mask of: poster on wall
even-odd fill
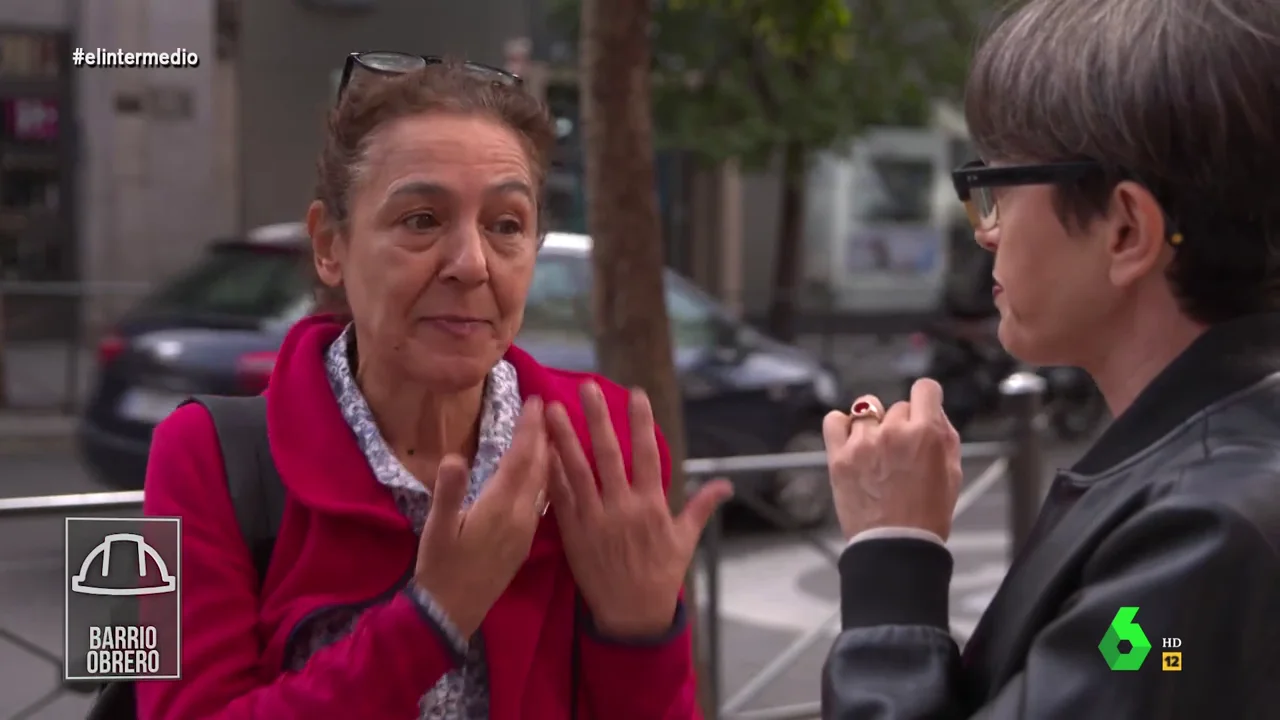
[[[30,32],[0,32],[0,80],[50,80],[58,78],[63,74],[69,53],[60,50],[57,33],[32,31]]]
[[[42,98],[17,98],[3,101],[3,107],[5,138],[12,141],[45,143],[57,141],[59,126],[59,109],[56,101]]]
[[[927,276],[937,271],[941,259],[943,234],[940,229],[926,225],[873,225],[853,229],[848,235],[845,255],[846,263],[845,269],[847,273],[865,275],[869,274],[908,277]]]

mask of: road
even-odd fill
[[[762,668],[804,634],[838,609],[835,570],[815,549],[793,536],[756,531],[733,533],[727,541],[721,570],[722,682],[726,700],[743,689]],[[0,669],[0,720],[72,720],[84,717],[90,703],[85,696],[64,693],[35,715],[18,714],[57,687],[62,640],[64,564],[62,519],[51,517],[0,520]],[[959,518],[950,544],[957,560],[952,595],[953,628],[961,641],[968,635],[1004,575],[1007,551],[1004,487],[998,483]],[[100,491],[70,455],[0,455],[0,497]],[[818,694],[819,672],[832,632],[826,632],[779,677],[738,709],[745,710],[816,701]],[[1045,470],[1069,465],[1082,450],[1079,446],[1051,447]],[[981,475],[985,462],[966,462],[966,479]],[[824,538],[831,546],[839,547],[834,531]]]

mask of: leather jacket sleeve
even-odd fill
[[[1016,667],[1002,674],[1005,682],[970,698],[957,646],[947,631],[945,608],[951,565],[946,549],[912,540],[876,540],[851,546],[841,558],[843,631],[832,646],[824,671],[822,701],[824,719],[934,720],[967,718],[1055,720],[1157,718],[1168,720],[1273,717],[1280,704],[1280,684],[1274,680],[1280,667],[1280,559],[1266,536],[1241,510],[1191,495],[1165,496],[1114,529],[1084,563],[1079,586],[1033,638],[1024,657],[1007,658]],[[1135,620],[1152,646],[1139,671],[1112,671],[1098,647],[1121,606],[1139,608]],[[1186,667],[1178,672],[1162,672],[1162,640],[1179,637]]]

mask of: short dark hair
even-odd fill
[[[495,82],[480,75],[460,61],[451,59],[414,71],[351,85],[328,115],[324,145],[318,160],[315,199],[323,203],[329,216],[337,222],[345,222],[349,215],[348,202],[370,139],[374,132],[388,123],[404,117],[433,112],[472,114],[490,117],[513,131],[520,139],[534,171],[537,195],[542,197],[556,142],[553,122],[544,104],[518,84]],[[329,287],[316,280],[316,298],[319,311],[349,315],[349,310],[343,289]],[[538,234],[545,232],[545,212],[540,201]]]
[[[1061,187],[1056,198],[1063,223],[1081,226],[1106,211],[1111,191],[1122,178],[1138,180],[1153,193],[1185,238],[1167,274],[1184,313],[1202,322],[1214,323],[1247,314],[1280,309],[1280,77],[1280,15],[1274,0],[1030,0],[1000,22],[983,42],[973,62],[966,91],[965,114],[975,146],[984,159],[1016,162],[1097,161],[1104,166],[1100,176]]]

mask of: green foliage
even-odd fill
[[[927,121],[931,100],[958,95],[979,16],[990,0],[668,0],[655,4],[653,29],[655,122],[660,146],[689,150],[710,163],[735,157],[749,168],[763,166],[785,144],[796,144],[808,152],[836,146],[853,138],[869,125],[890,124],[917,125]],[[576,38],[578,0],[554,0],[552,23]]]

